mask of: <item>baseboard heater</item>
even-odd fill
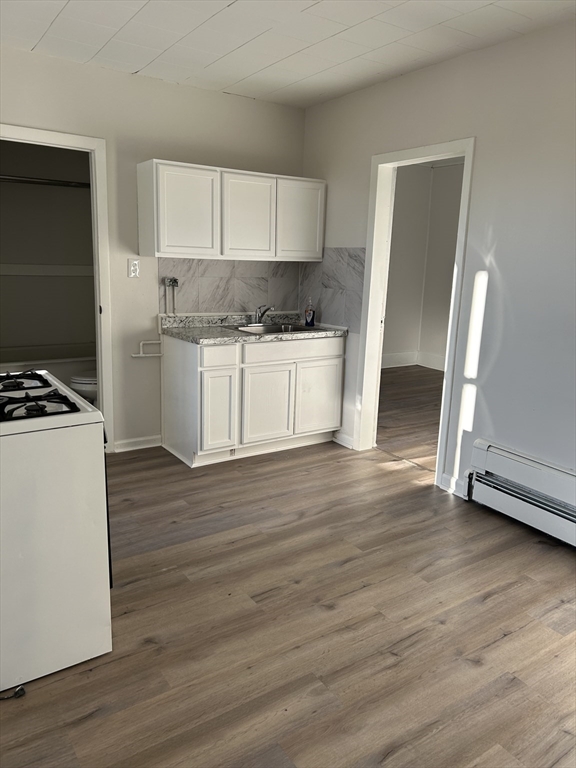
[[[467,498],[494,509],[572,545],[576,547],[576,475],[574,471],[546,464],[536,459],[519,454],[509,449],[496,446],[485,440],[479,439],[474,442],[471,467],[468,476],[468,487]]]

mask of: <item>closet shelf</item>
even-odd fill
[[[49,186],[56,186],[78,188],[90,188],[90,182],[49,179],[0,174],[0,181],[11,183],[29,184]]]

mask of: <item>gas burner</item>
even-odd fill
[[[34,402],[29,404],[24,407],[25,415],[28,416],[37,416],[41,415],[46,412],[47,408],[46,404],[39,402]]]
[[[16,392],[44,388],[51,386],[50,382],[41,373],[31,370],[20,373],[12,374],[8,372],[4,374],[0,374],[0,392]]]
[[[56,389],[52,390],[46,393],[33,396],[28,392],[21,393],[24,396],[0,396],[0,421],[7,421],[43,417],[81,411],[78,405]]]

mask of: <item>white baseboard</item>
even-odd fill
[[[383,368],[402,367],[406,366],[417,365],[443,371],[445,368],[445,358],[441,355],[437,355],[420,351],[410,351],[406,352],[392,353],[383,354],[381,366]]]
[[[467,484],[465,480],[461,479],[457,479],[455,485],[454,494],[464,499],[468,498],[467,497]]]
[[[122,452],[135,450],[153,447],[157,447],[161,445],[161,436],[159,435],[146,437],[122,440],[116,441],[114,448],[115,452]]]
[[[456,478],[447,474],[442,474],[439,486],[440,488],[462,498],[467,498],[466,480]]]
[[[283,451],[300,447],[332,441],[334,432],[329,432],[300,435],[264,443],[242,446],[235,449],[235,454],[230,456],[231,450],[215,451],[194,456],[193,464],[189,459],[183,457],[177,452],[165,445],[164,448],[172,453],[186,464],[192,468],[230,461],[253,456]]]
[[[417,364],[421,366],[443,371],[445,370],[445,357],[442,355],[437,355],[420,351],[417,353]]]
[[[442,474],[440,481],[438,484],[440,488],[446,491],[453,492],[456,483],[456,479],[451,476],[447,474]]]
[[[418,354],[415,350],[410,352],[390,353],[382,354],[382,360],[381,367],[383,368],[400,367],[412,365],[416,365],[418,360]]]
[[[354,449],[353,440],[351,436],[346,435],[341,432],[336,432],[333,438],[333,441],[340,445],[349,449]]]

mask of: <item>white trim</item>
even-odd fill
[[[338,444],[349,449],[354,449],[352,437],[342,434],[341,432],[336,432],[333,438],[333,442]]]
[[[460,497],[467,500],[467,491],[466,487],[467,483],[462,479],[458,479],[448,474],[443,473],[439,481],[436,479],[436,484],[442,489],[452,494]]]
[[[115,452],[123,452],[161,446],[162,443],[160,435],[146,437],[126,439],[117,441],[115,445]]]
[[[381,368],[386,368],[410,366],[418,364],[418,352],[415,351],[408,352],[388,353],[382,354]]]
[[[417,365],[430,368],[441,371],[444,371],[445,367],[445,356],[419,351],[417,354]]]
[[[194,460],[193,464],[176,449],[168,445],[162,445],[165,449],[192,469],[212,464],[233,461],[240,458],[290,450],[300,447],[332,441],[333,437],[333,431],[303,435],[293,435],[287,438],[260,443],[242,445],[233,449],[218,450],[200,454],[194,454]]]
[[[14,125],[0,124],[0,139],[79,150],[88,152],[90,157],[92,214],[94,250],[95,300],[96,310],[98,389],[98,401],[105,418],[108,439],[107,450],[114,451],[113,376],[110,274],[110,261],[108,227],[106,154],[106,143],[104,139],[64,133]],[[98,314],[98,304],[102,311]]]
[[[362,310],[359,357],[361,363],[358,373],[356,400],[362,404],[356,411],[354,430],[354,448],[359,451],[375,446],[386,297],[390,256],[392,224],[397,167],[416,164],[454,157],[464,156],[464,167],[447,345],[446,362],[440,424],[439,442],[435,483],[441,486],[445,468],[448,432],[450,427],[450,405],[453,386],[454,364],[460,310],[474,146],[474,138],[467,138],[434,145],[410,149],[374,156],[372,160],[365,277]]]
[[[407,352],[387,353],[382,354],[381,369],[418,365],[443,371],[445,366],[445,360],[444,356],[420,351],[411,351]]]

